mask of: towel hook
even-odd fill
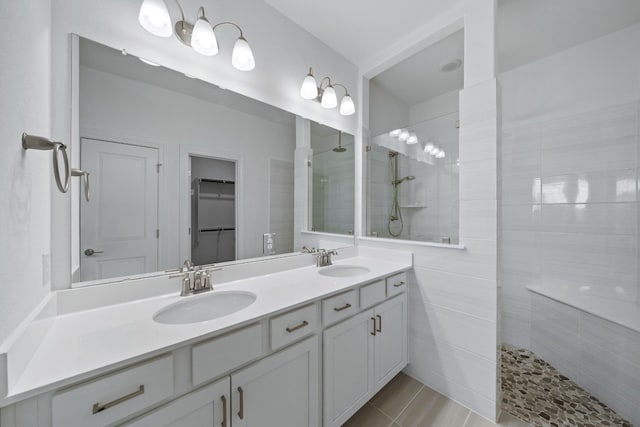
[[[22,133],[22,149],[53,150],[53,169],[55,181],[58,188],[62,193],[66,193],[69,189],[70,171],[69,162],[66,148],[66,145],[60,142],[55,142],[43,137]],[[58,161],[60,151],[62,154],[65,168],[64,179],[64,185],[61,178]]]
[[[85,179],[83,179],[84,183],[84,192],[86,201],[89,202],[90,200],[90,195],[89,176],[89,172],[84,171],[84,170],[72,168],[71,171],[71,176],[73,177],[77,176],[81,176]]]

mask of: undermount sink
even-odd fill
[[[353,277],[365,274],[371,271],[366,267],[354,265],[332,265],[334,266],[323,267],[319,269],[319,274],[326,276],[333,277]]]
[[[227,291],[229,292],[214,292],[203,295],[192,296],[169,305],[157,311],[153,316],[153,320],[159,323],[166,324],[183,324],[201,322],[218,318],[232,314],[245,308],[252,304],[256,299],[256,295],[249,292]]]

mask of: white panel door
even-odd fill
[[[375,307],[375,316],[377,324],[375,343],[375,392],[377,392],[407,365],[407,299],[406,294],[402,294]]]
[[[318,336],[313,336],[231,375],[232,409],[232,427],[318,427],[320,423],[319,408],[320,404],[319,361],[319,353]]]
[[[324,359],[324,426],[339,427],[347,420],[374,395],[373,363],[374,353],[374,324],[373,310],[368,310],[323,331]]]
[[[129,427],[192,427],[215,426],[231,427],[230,414],[230,377],[227,376],[218,382],[191,393],[168,404],[125,425]]]
[[[80,219],[81,280],[85,281],[158,271],[158,240],[157,236],[158,222],[158,149],[84,138],[81,141],[81,168],[90,173],[91,201],[81,200]]]

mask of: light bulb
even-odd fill
[[[440,153],[442,151],[440,147],[434,147],[436,148],[432,151],[432,155],[435,157],[437,157]]]
[[[172,30],[171,19],[167,7],[163,0],[144,0],[140,8],[138,20],[140,24],[145,30],[154,35],[161,37],[170,37],[172,34]]]
[[[418,143],[418,139],[416,134],[414,133],[416,132],[410,132],[410,133],[406,141],[407,144],[416,144]]]
[[[191,40],[191,44],[194,50],[202,55],[213,56],[218,53],[218,43],[214,32],[208,20],[202,15],[197,21],[193,28]]]
[[[445,152],[442,150],[441,149],[435,157],[439,159],[444,158],[445,156]]]
[[[402,129],[399,135],[398,136],[399,141],[403,142],[407,140],[409,137],[409,131],[406,129]]]
[[[255,67],[255,60],[251,49],[248,43],[245,38],[240,36],[235,43],[232,54],[232,65],[237,69],[243,71],[252,71]]]
[[[321,105],[325,108],[329,109],[333,108],[337,106],[337,98],[335,90],[332,86],[328,86],[324,91],[322,96]]]
[[[346,116],[351,115],[355,113],[355,106],[351,97],[347,94],[345,94],[345,95],[342,99],[340,107],[340,114]]]
[[[302,98],[310,100],[314,99],[318,97],[318,92],[317,83],[310,69],[309,73],[304,79],[301,87],[300,94]]]
[[[400,135],[401,131],[401,129],[397,129],[390,131],[389,134],[390,137],[398,137]]]
[[[427,142],[424,148],[424,152],[431,154],[432,151],[435,147],[433,143],[429,142]]]

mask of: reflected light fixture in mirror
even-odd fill
[[[332,83],[330,77],[324,77],[321,81],[320,85],[318,85],[314,76],[312,68],[309,68],[309,72],[303,81],[300,92],[301,97],[308,100],[314,100],[321,103],[322,107],[329,109],[334,108],[338,105],[335,85],[344,89],[345,93],[341,101],[339,111],[341,115],[349,116],[355,113],[355,105],[345,86],[338,83]],[[326,80],[327,86],[322,87]]]
[[[213,56],[217,54],[219,50],[217,39],[215,32],[216,28],[223,25],[232,25],[239,31],[240,35],[236,41],[232,53],[232,64],[237,70],[248,71],[255,69],[255,58],[241,28],[233,22],[221,22],[212,26],[206,17],[203,6],[198,9],[198,19],[194,25],[185,20],[184,12],[178,1],[175,0],[181,15],[181,20],[175,23],[175,34],[180,41],[202,55]],[[172,29],[171,20],[166,3],[162,0],[143,0],[140,10],[138,19],[141,26],[150,33],[159,37],[169,37],[173,33]]]

